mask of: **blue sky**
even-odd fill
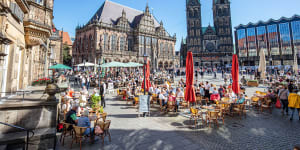
[[[271,18],[275,19],[279,19],[281,16],[290,17],[296,14],[300,15],[300,0],[231,0],[232,25],[234,27],[240,24],[246,24],[250,22],[257,22],[260,20],[266,21]],[[186,27],[185,0],[110,0],[118,3],[140,10],[144,10],[147,2],[148,1],[150,9],[151,7],[154,15],[159,21],[162,20],[167,31],[172,35],[176,32],[177,40],[175,49],[179,50],[182,37],[186,37]],[[75,36],[75,29],[78,24],[85,24],[99,8],[105,0],[54,0],[54,24],[60,31],[63,27],[64,31],[69,32],[70,36]],[[206,26],[209,24],[213,25],[212,4],[212,0],[201,0],[202,8],[202,26]]]

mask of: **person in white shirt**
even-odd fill
[[[165,87],[168,91],[169,89],[169,85],[166,81],[165,83]]]
[[[68,99],[67,98],[66,103],[65,102],[62,106],[62,112],[67,112],[71,110],[71,108],[70,99]]]
[[[156,87],[155,92],[156,95],[160,94],[161,92],[160,88],[158,87]]]
[[[209,100],[210,98],[210,86],[208,82],[209,81],[206,81],[205,88],[205,98]]]
[[[167,97],[163,95],[167,93],[166,92],[164,89],[159,95],[159,99],[163,100],[162,101],[162,106],[166,106],[165,105],[167,102]]]
[[[150,87],[148,93],[149,91],[149,95],[152,95],[154,92],[153,86]]]

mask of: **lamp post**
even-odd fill
[[[84,69],[83,69],[85,72],[85,66],[86,60],[85,59],[83,60],[84,64]]]
[[[145,53],[143,57],[144,59],[144,95],[146,95],[146,68],[148,55]]]
[[[173,82],[175,79],[175,54],[173,57]]]
[[[101,67],[100,67],[102,59],[100,57],[98,61],[99,67],[99,73],[98,78],[99,90],[101,85],[100,83],[101,69]]]
[[[73,65],[74,63],[74,58],[72,58],[72,70],[74,71]]]

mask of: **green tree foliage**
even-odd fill
[[[69,53],[70,49],[71,48],[67,46],[69,45],[64,44],[63,47],[63,64],[68,66],[72,66],[72,57]]]

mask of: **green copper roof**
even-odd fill
[[[202,33],[204,34],[208,28],[209,27],[202,27]],[[215,27],[210,27],[212,28],[214,32],[216,32]]]

